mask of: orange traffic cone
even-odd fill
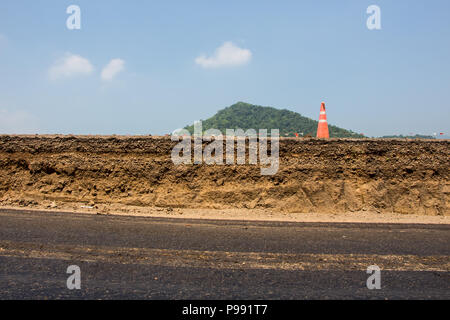
[[[317,134],[317,138],[329,138],[329,133],[327,121],[325,106],[325,104],[326,103],[322,102],[321,107],[319,119]]]

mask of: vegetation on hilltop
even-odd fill
[[[266,107],[254,105],[242,102],[240,102],[219,111],[211,118],[202,121],[203,132],[209,129],[219,129],[224,135],[227,129],[237,129],[239,128],[244,130],[251,129],[259,130],[260,129],[267,129],[270,135],[270,129],[279,129],[281,137],[294,137],[296,132],[301,136],[316,136],[318,121],[305,117],[298,113],[284,109],[282,110],[271,107]],[[329,127],[330,137],[345,137],[360,138],[364,137],[363,135],[331,125]],[[184,127],[193,134],[194,125]]]

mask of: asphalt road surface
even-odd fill
[[[67,213],[58,213],[5,210],[0,211],[0,299],[402,299],[450,299],[450,225],[421,225],[257,222],[126,217]],[[381,270],[381,289],[368,290],[366,283],[368,278],[367,267],[376,264]],[[67,268],[72,265],[79,266],[81,273],[81,289],[68,290],[67,285]]]

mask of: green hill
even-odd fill
[[[252,128],[256,130],[263,129],[268,129],[270,135],[270,129],[280,129],[280,136],[285,137],[287,136],[294,137],[296,132],[304,136],[309,135],[315,137],[317,131],[318,121],[305,117],[295,112],[284,109],[282,110],[271,107],[265,107],[253,105],[243,102],[239,102],[235,104],[219,111],[211,118],[202,121],[203,131],[213,128],[218,129],[224,133],[226,129],[235,129],[239,128],[245,130]],[[349,137],[360,138],[364,136],[351,131],[330,125],[329,126],[330,137]],[[194,129],[193,125],[184,127],[193,134]]]

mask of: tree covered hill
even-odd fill
[[[259,130],[260,129],[268,129],[268,134],[270,134],[270,129],[279,129],[281,137],[294,137],[296,132],[301,136],[316,136],[318,121],[305,117],[295,112],[284,109],[282,110],[270,107],[257,106],[242,102],[239,102],[235,104],[219,111],[211,118],[202,121],[203,131],[213,128],[220,130],[224,135],[227,129],[237,129],[239,128],[244,130],[251,129]],[[330,137],[347,137],[360,138],[364,136],[351,131],[330,125],[329,126]],[[193,124],[184,128],[193,133],[194,129]]]

